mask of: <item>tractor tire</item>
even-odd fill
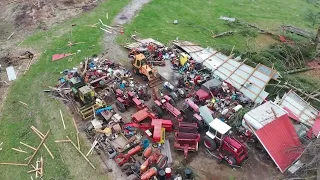
[[[164,113],[163,112],[163,111],[159,106],[155,105],[152,106],[152,110],[160,119],[162,117]]]
[[[174,99],[172,97],[169,101],[170,104],[174,106],[176,105],[176,103]]]
[[[204,143],[204,145],[208,150],[213,151],[217,149],[217,145],[215,141],[208,136],[205,136],[204,139],[203,145]]]
[[[118,110],[122,113],[124,113],[126,110],[126,108],[124,104],[118,101],[115,102],[117,103],[115,103]]]
[[[179,96],[176,94],[178,93],[172,92],[168,95],[175,101],[178,101],[179,100]]]
[[[168,157],[166,156],[161,157],[157,162],[157,165],[158,169],[164,169],[165,165],[166,166],[168,162]]]
[[[228,156],[228,160],[227,161],[230,166],[234,166],[237,165],[236,159],[232,156]]]
[[[132,164],[130,163],[126,163],[122,165],[121,169],[122,171],[126,171],[130,169],[131,169]]]
[[[201,121],[197,119],[194,117],[192,117],[192,121],[195,123],[197,123],[198,129],[199,132],[204,129],[203,121]]]

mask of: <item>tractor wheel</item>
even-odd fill
[[[204,126],[203,128],[204,124],[203,126],[203,121],[201,121],[197,119],[194,117],[192,118],[193,122],[197,123],[198,128],[198,132],[199,131],[203,130]]]
[[[175,104],[176,106],[176,103],[174,99],[172,98],[170,98],[169,103],[174,106]]]
[[[171,98],[175,101],[178,101],[179,97],[178,96],[175,92],[172,92],[169,94]]]
[[[117,108],[120,112],[124,113],[126,109],[124,104],[118,101],[115,102],[117,103],[115,103]]]
[[[216,150],[217,146],[216,142],[208,136],[205,136],[204,138],[204,142],[203,142],[205,147],[211,151],[212,151]]]
[[[157,162],[157,167],[160,169],[165,169],[163,168],[167,165],[168,159],[168,157],[166,156],[164,156],[160,158]]]
[[[122,171],[126,171],[130,169],[131,169],[132,164],[130,163],[126,163],[122,165],[121,169]]]
[[[159,106],[155,105],[152,106],[152,110],[160,119],[163,115],[163,111]]]
[[[232,156],[228,156],[228,160],[227,161],[230,166],[233,166],[237,164],[236,159]]]

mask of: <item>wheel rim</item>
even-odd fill
[[[204,144],[206,148],[211,148],[212,147],[210,142],[208,141],[210,140],[204,140]]]

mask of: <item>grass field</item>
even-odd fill
[[[239,29],[228,26],[225,21],[217,19],[221,16],[233,17],[245,21],[249,23],[256,24],[261,28],[277,31],[278,26],[284,24],[289,24],[304,28],[311,30],[308,23],[305,19],[306,12],[310,9],[316,10],[314,6],[307,3],[303,0],[292,0],[288,1],[278,0],[208,0],[204,1],[188,0],[160,0],[155,0],[144,7],[132,24],[126,26],[125,31],[126,35],[136,34],[143,37],[151,37],[166,43],[175,39],[188,40],[205,46],[218,47],[227,47],[231,49],[235,44],[235,48],[242,51],[246,50],[246,42],[248,38],[238,33],[232,36],[218,38],[212,39],[212,33],[219,33],[232,30],[242,31]],[[268,37],[260,36],[256,38],[260,46],[265,47],[265,44],[273,43],[274,41]],[[128,40],[122,37],[119,40],[120,43],[124,43]],[[174,25],[173,20],[178,20],[180,24]],[[255,43],[254,39],[251,40]]]
[[[46,32],[39,32],[24,41],[23,46],[37,49],[39,53],[42,52],[41,56],[25,75],[17,79],[10,88],[6,101],[1,113],[0,128],[0,143],[3,142],[3,149],[0,153],[0,162],[13,162],[22,163],[26,162],[24,159],[33,153],[18,142],[21,141],[30,145],[37,147],[41,140],[31,131],[30,126],[35,126],[44,133],[51,128],[51,132],[46,142],[47,145],[55,156],[53,161],[43,147],[39,150],[38,157],[42,154],[45,159],[45,175],[44,179],[64,180],[69,179],[106,179],[106,175],[100,165],[101,161],[98,156],[93,156],[89,157],[98,169],[94,171],[88,164],[69,143],[65,144],[58,144],[53,141],[57,139],[65,139],[66,134],[75,141],[75,130],[73,126],[70,113],[63,104],[47,96],[43,91],[48,85],[55,85],[60,76],[60,72],[67,68],[71,68],[76,65],[86,57],[90,56],[96,53],[100,53],[103,49],[102,39],[104,32],[97,28],[88,27],[88,25],[97,23],[99,18],[103,20],[105,24],[109,24],[113,18],[130,0],[110,0],[101,3],[94,11],[82,15],[53,28]],[[30,179],[30,174],[26,173],[31,168],[14,166],[0,166],[0,180],[13,179]],[[86,42],[72,47],[71,52],[75,52],[81,50],[70,62],[66,59],[55,62],[51,62],[51,56],[56,53],[66,53],[70,52],[67,45],[72,24],[76,24],[72,32],[72,42]],[[67,129],[63,129],[62,123],[60,118],[59,109],[63,111]],[[12,147],[18,148],[19,147],[28,151],[28,154],[20,153],[11,150]],[[82,141],[82,149],[84,153],[90,148]],[[28,108],[24,107],[19,101],[24,102],[28,104]],[[105,19],[107,11],[109,15],[109,19]]]

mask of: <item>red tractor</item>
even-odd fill
[[[194,99],[197,104],[204,104],[206,100],[210,100],[213,96],[217,95],[222,86],[222,82],[217,79],[212,79],[202,84],[201,88],[195,92],[195,94]]]
[[[141,101],[133,91],[129,91],[125,93],[122,90],[118,89],[116,91],[115,90],[117,99],[116,103],[115,103],[118,110],[123,113],[124,112],[125,112],[127,108],[133,105],[135,105],[138,110],[145,108],[145,104]]]
[[[152,110],[158,117],[162,117],[164,114],[163,110],[164,111],[167,111],[173,115],[178,121],[182,121],[182,113],[170,103],[173,100],[168,95],[164,95],[162,99],[157,99],[153,102],[155,102],[155,105],[152,106]]]
[[[225,123],[220,120],[216,118],[209,123],[209,129],[206,133],[206,135],[204,138],[204,145],[207,149],[210,154],[217,158],[218,158],[219,162],[222,162],[222,160],[226,160],[229,165],[232,166],[240,166],[244,160],[248,158],[248,151],[247,147],[235,138],[227,135],[230,131],[231,127]],[[214,154],[210,152],[215,150],[217,150],[217,155],[214,155]]]

